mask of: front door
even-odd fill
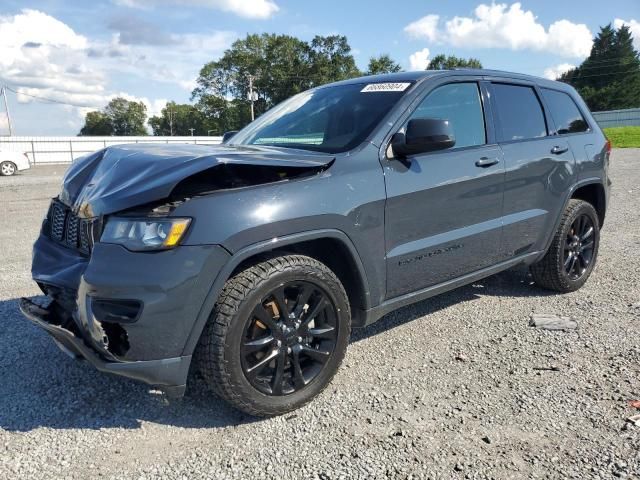
[[[449,120],[457,142],[453,147],[445,150],[415,155],[405,160],[392,159],[383,161],[387,193],[385,217],[385,237],[387,260],[387,298],[392,298],[452,279],[496,263],[500,251],[503,201],[504,163],[501,148],[487,139],[489,115],[485,113],[483,97],[479,84],[474,81],[459,81],[438,86],[429,92],[405,121],[404,126],[411,118],[439,118]]]

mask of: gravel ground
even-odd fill
[[[616,150],[612,160],[613,193],[596,270],[584,288],[573,294],[555,295],[532,286],[525,270],[511,271],[390,314],[374,326],[355,332],[345,362],[331,386],[314,402],[293,414],[261,421],[237,413],[205,392],[194,392],[182,401],[168,403],[163,396],[136,382],[105,375],[60,353],[46,334],[20,317],[16,299],[39,294],[29,275],[31,246],[50,197],[57,193],[63,167],[41,167],[12,178],[0,178],[1,223],[0,238],[4,253],[0,268],[0,478],[509,478],[640,478],[640,428],[624,421],[637,412],[627,402],[640,398],[640,150]],[[532,313],[565,315],[577,319],[579,330],[568,332],[543,331],[527,326]]]

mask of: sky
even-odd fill
[[[157,114],[168,100],[188,104],[200,68],[209,61],[218,59],[233,41],[250,33],[275,33],[292,35],[308,41],[316,35],[346,35],[358,65],[364,71],[370,58],[386,52],[406,70],[424,69],[430,58],[440,53],[479,58],[484,67],[524,73],[552,78],[582,61],[589,53],[593,37],[604,24],[629,25],[634,35],[636,48],[640,51],[640,0],[585,1],[581,0],[545,0],[499,3],[476,0],[407,0],[394,2],[373,0],[149,0],[2,0],[0,7],[0,85],[6,85],[14,135],[76,135],[83,124],[85,112],[103,108],[110,99],[118,96],[145,102],[149,115]],[[3,112],[5,107],[0,106],[0,134],[7,134]]]

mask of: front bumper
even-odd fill
[[[118,245],[96,243],[89,258],[42,235],[34,245],[32,276],[52,301],[48,307],[41,307],[26,299],[21,301],[21,310],[27,318],[48,332],[67,353],[86,359],[99,370],[140,380],[180,394],[184,390],[193,348],[188,348],[189,339],[201,332],[195,332],[202,307],[218,274],[230,257],[226,250],[216,245],[182,246],[162,252],[131,252]],[[129,317],[117,315],[105,316],[104,305],[137,305],[136,314]]]
[[[20,301],[20,310],[29,320],[49,333],[62,351],[74,358],[86,360],[98,370],[142,381],[160,387],[171,396],[181,396],[184,392],[191,359],[191,355],[180,357],[146,361],[122,362],[106,361],[84,343],[83,339],[61,325],[62,320],[57,317],[52,309],[40,306],[23,297]]]

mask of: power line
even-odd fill
[[[609,76],[622,75],[635,72],[638,70],[634,68],[628,70],[624,71],[611,71],[604,73],[584,75],[579,75],[572,79],[567,80],[570,81],[578,81],[584,78],[588,78],[602,76]]]
[[[17,95],[22,95],[26,96],[51,103],[53,103],[81,108],[94,108],[87,105],[81,105],[68,102],[65,102],[45,97],[35,95],[17,91],[8,86],[4,86],[4,90],[5,89],[12,92]]]

